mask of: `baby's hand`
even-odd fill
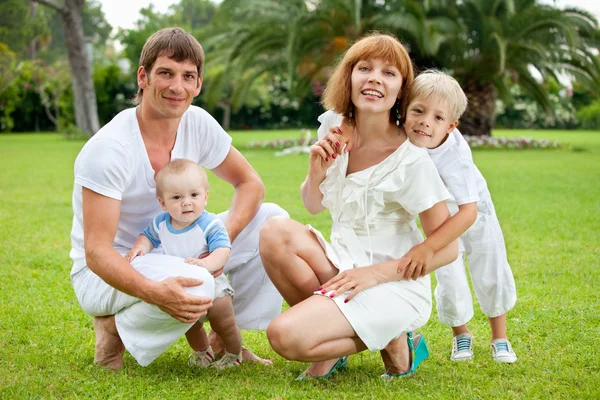
[[[142,248],[138,248],[134,247],[128,252],[124,255],[124,257],[130,264],[137,256],[141,256],[145,255],[145,253]]]
[[[206,269],[209,269],[209,267],[207,263],[202,259],[194,258],[190,257],[190,258],[185,259],[185,263],[186,263],[202,267]]]

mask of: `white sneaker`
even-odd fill
[[[517,361],[517,357],[512,348],[510,342],[506,339],[501,338],[493,340],[491,344],[493,360],[499,362],[509,363],[513,363]]]
[[[471,360],[473,357],[472,342],[473,336],[469,333],[463,333],[453,337],[453,344],[451,358],[452,361],[462,361]]]
[[[221,358],[212,364],[214,367],[220,370],[238,366],[240,366],[242,362],[242,356],[241,352],[238,354],[228,353],[226,350],[225,353],[222,358]]]
[[[193,352],[188,359],[188,365],[200,367],[204,368],[209,366],[213,363],[215,359],[213,351],[210,346],[204,351]]]

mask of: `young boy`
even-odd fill
[[[222,269],[229,258],[231,245],[226,230],[217,216],[205,210],[209,191],[208,179],[204,169],[192,161],[185,159],[175,159],[168,164],[156,174],[156,191],[159,202],[165,212],[157,216],[138,238],[133,247],[124,257],[130,262],[137,256],[142,256],[161,245],[165,254],[186,258],[186,262],[205,268],[213,274]],[[221,369],[237,366],[242,362],[241,333],[235,321],[232,300],[234,292],[225,275],[221,274],[215,278],[215,300],[206,317],[217,334],[222,338],[225,348],[225,355],[216,361],[206,333],[203,327],[203,318],[194,324],[186,334],[189,345],[194,350],[189,359],[189,365],[204,367],[211,365]],[[203,258],[196,258],[207,252],[211,253]]]
[[[435,290],[438,314],[442,323],[451,326],[454,334],[451,358],[454,362],[473,358],[472,335],[465,324],[473,317],[472,297],[466,295],[470,290],[464,267],[464,252],[467,254],[473,286],[483,312],[488,317],[492,332],[492,356],[495,361],[513,363],[517,358],[506,335],[506,314],[516,303],[516,291],[513,276],[508,262],[502,233],[485,179],[474,164],[469,146],[457,129],[458,120],[468,105],[466,96],[455,79],[439,71],[431,70],[422,73],[415,79],[412,87],[404,125],[409,141],[420,147],[426,147],[441,177],[454,199],[449,205],[452,217],[424,242],[410,250],[404,258],[407,264],[426,266],[421,270],[426,272],[426,267],[435,251],[460,236],[459,257],[454,263],[436,270],[437,286]],[[352,134],[345,120],[339,128],[331,127],[331,132],[342,133],[347,152],[351,148]],[[328,116],[319,120],[336,120]]]

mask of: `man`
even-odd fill
[[[136,100],[138,107],[121,112],[86,143],[75,161],[74,210],[71,257],[74,262],[71,279],[77,298],[84,311],[93,316],[96,335],[95,362],[110,369],[122,368],[125,348],[143,366],[148,365],[203,316],[212,305],[213,279],[204,269],[186,264],[178,258],[152,253],[128,263],[123,257],[140,233],[161,210],[156,198],[154,175],[171,160],[177,158],[193,159],[236,188],[230,210],[221,216],[232,243],[231,258],[224,268],[236,293],[234,303],[237,324],[244,329],[264,329],[280,311],[282,298],[266,275],[258,253],[258,232],[268,217],[288,214],[275,204],[261,204],[264,194],[263,182],[247,161],[231,144],[231,139],[207,112],[190,104],[201,91],[204,53],[197,40],[180,28],[169,28],[158,31],[148,39],[142,51],[137,77],[139,89]],[[244,348],[243,359],[268,363]],[[210,338],[216,353],[221,347],[219,338],[214,335]]]

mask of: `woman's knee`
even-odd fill
[[[302,339],[296,337],[295,332],[297,332],[292,322],[284,313],[273,320],[269,325],[266,332],[269,341],[273,349],[281,356],[289,360],[299,360],[304,352]]]
[[[259,243],[259,248],[261,256],[268,255],[281,250],[286,247],[291,243],[292,231],[292,225],[294,221],[286,217],[278,216],[274,216],[266,221],[260,230]]]

